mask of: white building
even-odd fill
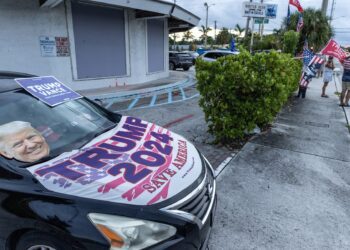
[[[158,0],[0,0],[0,70],[23,72],[42,76],[47,75],[53,75],[74,89],[79,90],[145,82],[154,80],[168,76],[168,34],[173,32],[184,31],[196,26],[199,21],[198,17],[178,6],[171,3]]]

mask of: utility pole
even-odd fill
[[[332,1],[332,5],[331,12],[329,24],[331,25],[331,23],[333,19],[335,7],[336,1],[334,0]]]
[[[216,19],[214,22],[214,37],[215,45],[217,43],[216,40],[217,40],[216,37],[217,23]]]
[[[327,14],[328,4],[328,0],[323,0],[322,5],[322,11],[326,16]]]
[[[208,29],[208,15],[209,7],[214,5],[216,4],[210,4],[209,6],[207,2],[205,2],[204,5],[206,9],[206,21],[205,30],[206,28],[205,33],[205,49],[207,46],[207,39],[208,33],[207,35]]]
[[[173,35],[173,49],[175,52],[176,48],[176,40],[177,36],[175,32]]]
[[[208,24],[208,16],[209,4],[208,6],[207,2],[205,2],[204,5],[206,8],[206,23],[205,30],[206,28],[205,33],[205,49],[207,46],[207,40]]]
[[[247,18],[246,26],[245,30],[245,34],[244,38],[248,37],[247,36],[247,34],[249,29],[250,19],[252,18],[248,17]],[[251,3],[253,0],[250,0]]]

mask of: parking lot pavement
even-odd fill
[[[245,249],[350,249],[350,136],[346,126],[344,111],[338,105],[338,97],[333,94],[335,90],[333,83],[326,89],[331,98],[320,98],[322,83],[320,79],[314,79],[310,85],[306,99],[296,99],[280,113],[271,130],[267,133],[260,135],[248,142],[233,160],[229,164],[218,178],[218,202],[214,226],[210,240],[210,250]]]

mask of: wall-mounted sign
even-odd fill
[[[68,37],[62,37],[44,36],[40,36],[39,41],[40,41],[40,45],[41,55],[44,57],[58,57],[69,56],[70,54]]]
[[[56,43],[56,48],[57,56],[69,56],[70,54],[69,46],[69,42],[68,37],[55,37]]]
[[[275,4],[268,4],[249,2],[244,2],[243,5],[243,15],[244,17],[263,18],[272,18],[270,19],[276,18],[277,14],[277,5]]]
[[[39,41],[40,41],[40,45],[41,55],[44,57],[53,57],[57,55],[56,48],[56,42],[55,37],[47,36],[40,36]]]

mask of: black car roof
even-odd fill
[[[13,90],[21,88],[13,79],[18,78],[24,78],[35,77],[35,75],[24,73],[18,72],[4,71],[0,71],[0,92],[4,92]]]

